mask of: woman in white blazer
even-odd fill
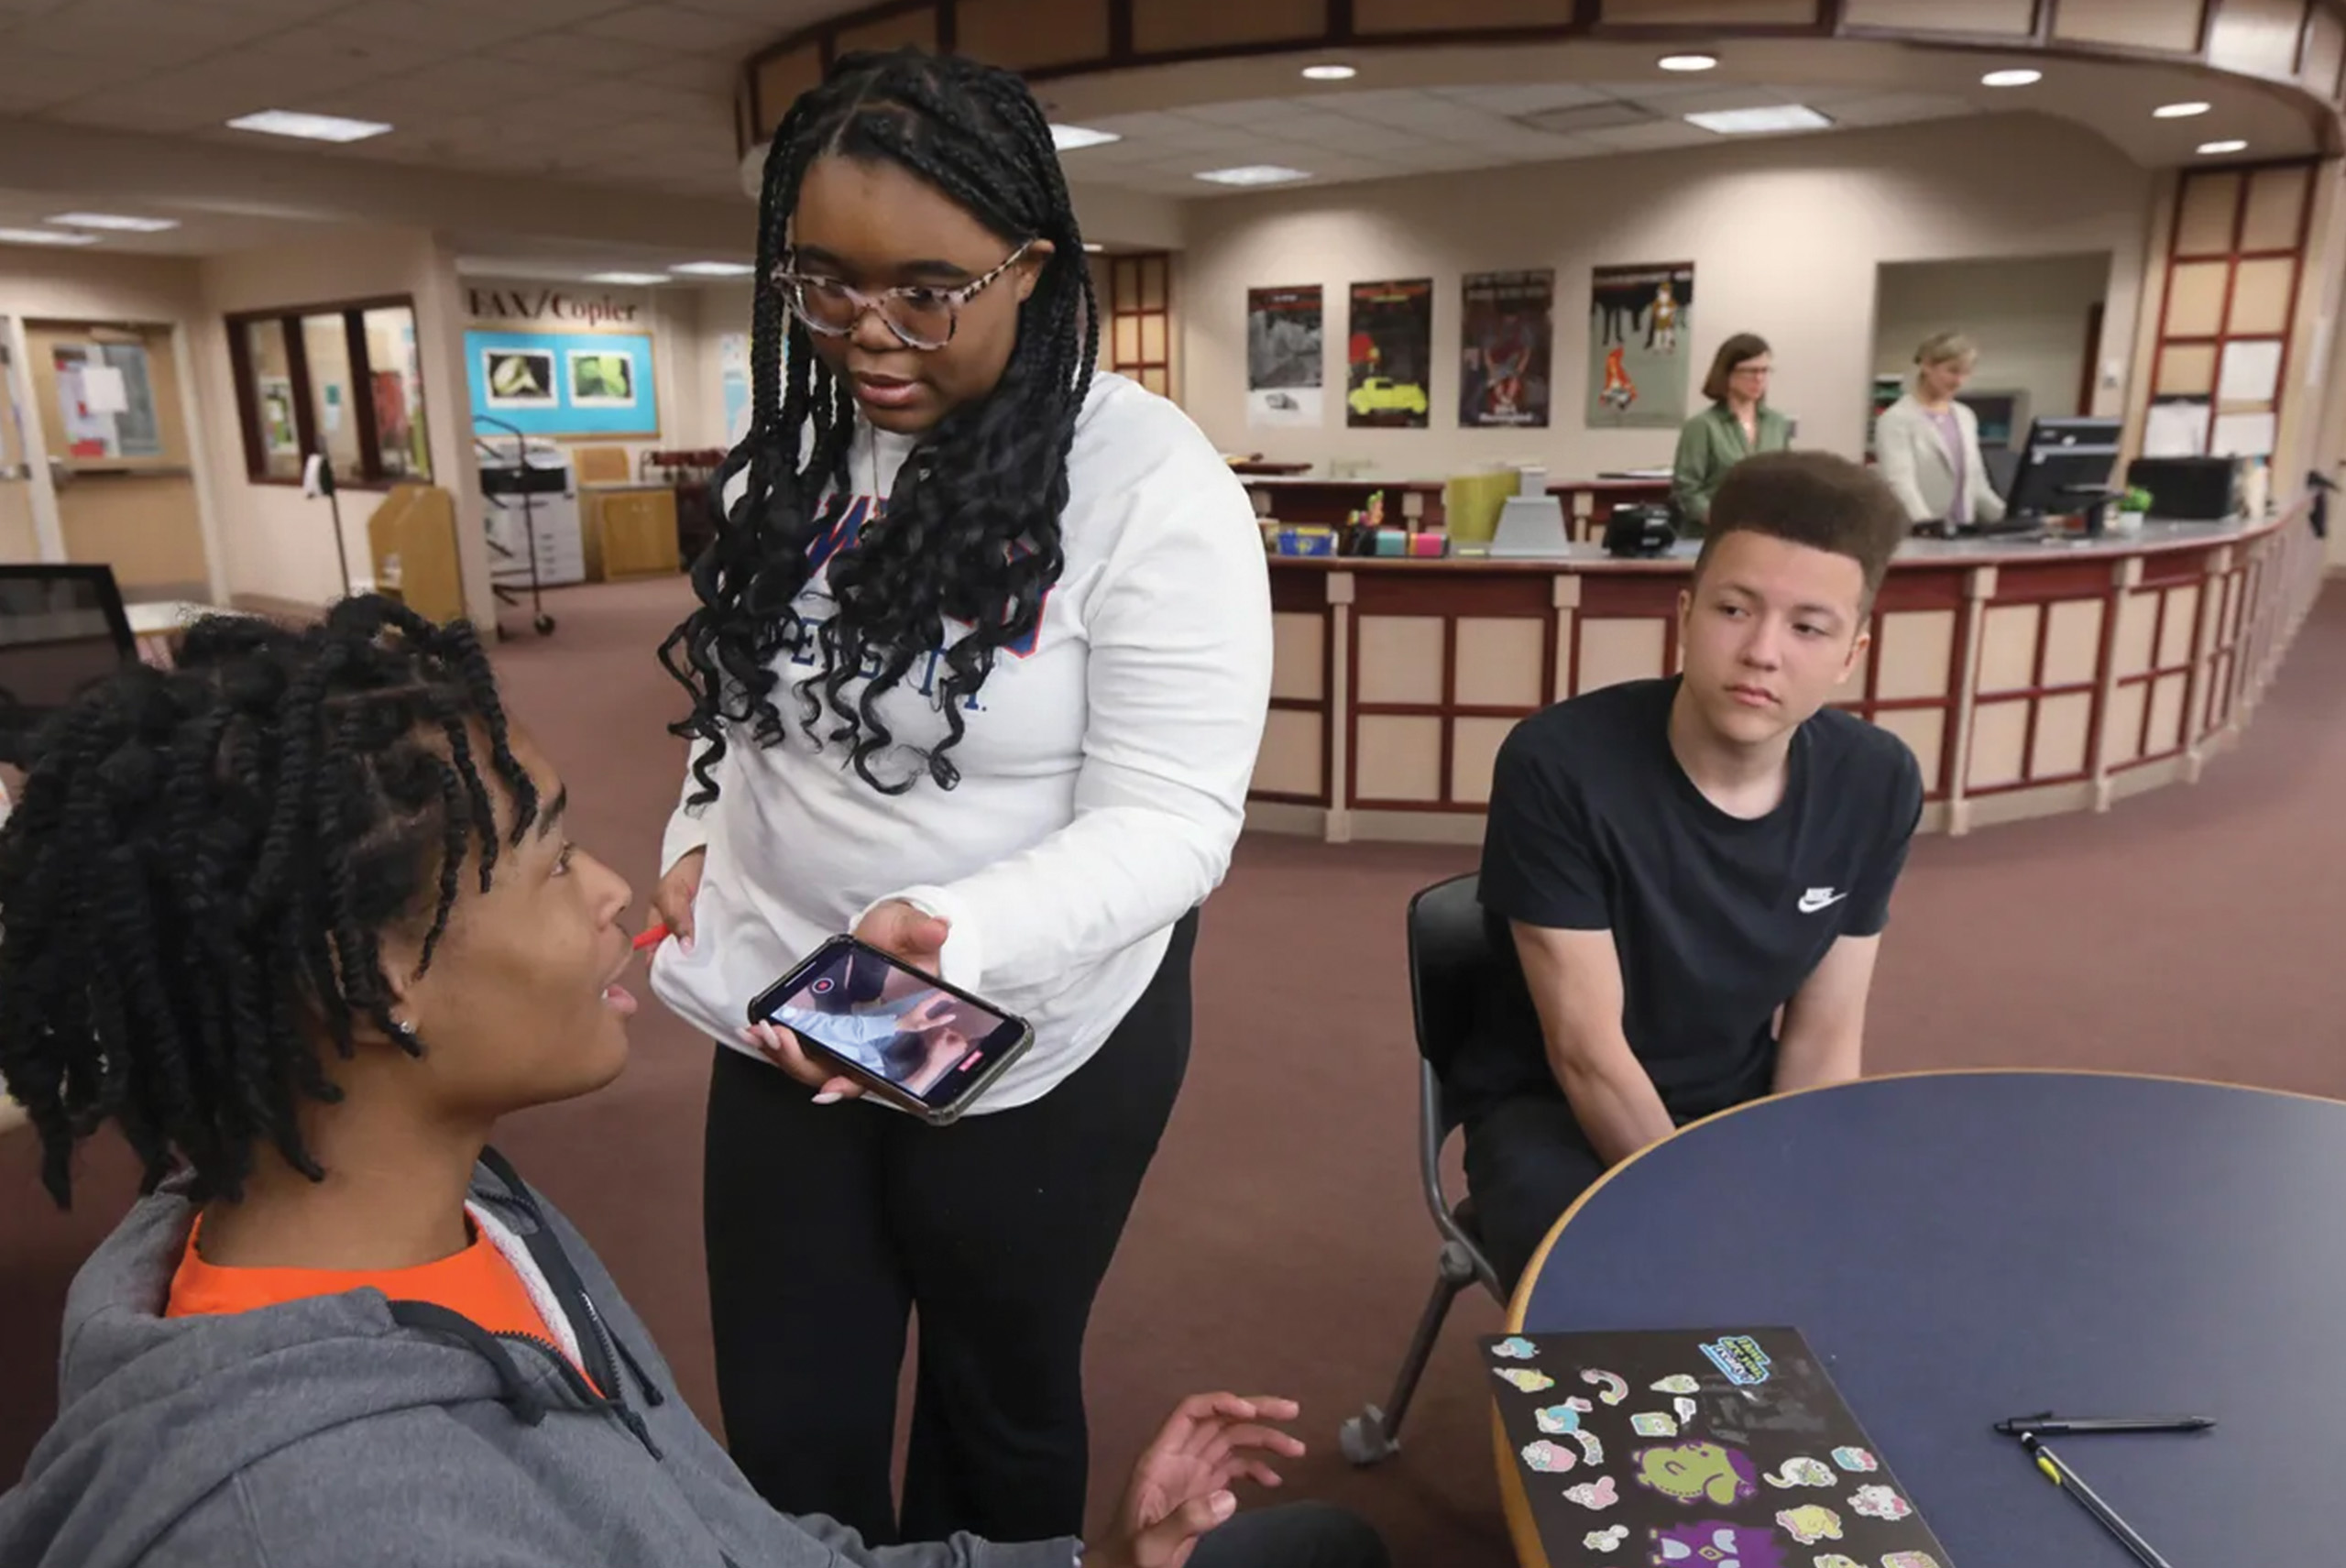
[[[1916,523],[1942,521],[1957,527],[2001,521],[2006,510],[1983,466],[1974,412],[1955,399],[1973,371],[1977,356],[1975,345],[1960,334],[1942,333],[1926,339],[1916,351],[1913,389],[1880,416],[1876,427],[1877,466]]]

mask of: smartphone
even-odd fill
[[[880,1096],[938,1126],[955,1122],[1034,1042],[1029,1024],[850,936],[832,938],[751,1003],[749,1019],[791,1029],[811,1056]]]

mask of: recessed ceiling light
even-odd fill
[[[355,142],[387,133],[395,128],[389,124],[292,111],[269,110],[231,119],[226,125],[233,128],[279,136],[338,143]]]
[[[2211,104],[2204,102],[2189,101],[2167,104],[2155,107],[2153,112],[2154,118],[2172,119],[2192,117],[2209,113]]]
[[[67,213],[48,217],[45,221],[50,224],[71,227],[108,231],[140,233],[164,232],[181,226],[176,220],[94,213]]]
[[[2042,80],[2043,72],[2034,69],[2015,68],[1990,71],[1980,78],[1981,84],[1992,88],[2016,87],[2033,84]]]
[[[1308,171],[1279,165],[1246,165],[1199,172],[1193,177],[1200,181],[1233,186],[1257,186],[1296,181],[1311,178]]]
[[[588,282],[621,286],[647,286],[663,283],[669,280],[667,274],[614,271],[587,275],[584,280]]]
[[[1357,75],[1356,68],[1348,64],[1335,63],[1323,63],[1304,67],[1300,73],[1307,80],[1331,82],[1351,80]]]
[[[1715,56],[1699,53],[1684,53],[1663,56],[1656,62],[1662,71],[1683,72],[1698,72],[1714,69],[1719,63]]]
[[[728,278],[750,275],[756,270],[754,265],[727,261],[696,261],[674,266],[670,269],[673,274],[699,277]]]
[[[1053,123],[1050,128],[1056,150],[1065,152],[1123,140],[1121,134],[1083,126]]]
[[[86,246],[97,243],[96,235],[49,229],[0,228],[0,244],[64,247]]]
[[[2220,139],[2199,144],[2196,150],[2201,155],[2220,155],[2239,152],[2246,149],[2249,144],[2245,139]]]
[[[1832,120],[1814,109],[1802,104],[1776,104],[1728,110],[1691,113],[1682,116],[1688,123],[1720,135],[1738,135],[1830,127]]]

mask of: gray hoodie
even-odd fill
[[[67,1301],[59,1416],[16,1488],[0,1497],[0,1563],[9,1568],[254,1568],[330,1563],[341,1568],[576,1568],[586,1563],[652,1568],[1069,1568],[1074,1541],[1001,1546],[961,1536],[944,1543],[875,1549],[828,1519],[783,1517],[762,1500],[686,1407],[647,1333],[582,1238],[492,1153],[476,1174],[473,1201],[528,1247],[533,1295],[549,1288],[594,1384],[589,1387],[552,1343],[489,1332],[448,1310],[364,1289],[230,1315],[166,1319],[159,1315],[190,1234],[193,1206],[171,1185],[140,1202],[82,1269]]]

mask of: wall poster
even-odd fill
[[[164,452],[146,346],[137,343],[101,342],[85,344],[59,343],[51,350],[68,457],[79,461],[160,457]]]
[[[1347,424],[1354,427],[1428,428],[1431,349],[1431,279],[1354,283],[1351,288],[1348,352]]]
[[[1462,362],[1459,423],[1461,428],[1547,427],[1550,423],[1554,275],[1552,269],[1468,274],[1463,279]]]
[[[1324,313],[1321,286],[1249,289],[1247,315],[1248,423],[1259,427],[1318,427],[1324,420]]]
[[[660,431],[650,337],[642,334],[475,329],[465,334],[471,409],[533,435],[560,436],[604,435],[657,439]]]
[[[1592,277],[1586,425],[1595,428],[1676,428],[1687,418],[1694,301],[1694,264],[1680,262],[1594,268]]]
[[[739,444],[748,434],[752,415],[750,336],[744,333],[728,333],[718,335],[718,354],[726,445],[729,448]]]

